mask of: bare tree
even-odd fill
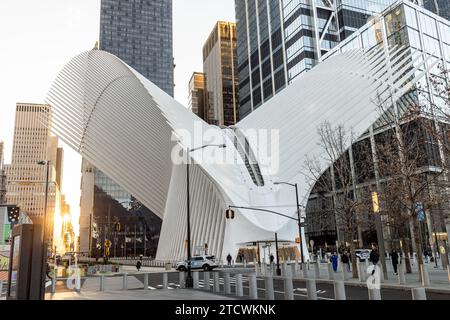
[[[332,206],[336,223],[336,227],[338,234],[342,234],[344,242],[348,245],[351,256],[353,275],[354,279],[358,277],[357,270],[357,258],[355,252],[356,246],[354,240],[358,233],[358,228],[362,226],[367,222],[365,213],[367,209],[367,195],[361,196],[361,192],[356,192],[355,183],[355,172],[351,170],[350,161],[350,154],[347,147],[353,143],[353,135],[347,133],[343,125],[339,125],[332,128],[331,124],[326,122],[319,126],[318,131],[320,138],[320,145],[323,151],[322,158],[314,158],[308,157],[305,163],[305,168],[304,173],[314,192],[322,196],[331,194],[332,200]],[[324,164],[334,164],[327,169]]]

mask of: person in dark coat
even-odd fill
[[[341,256],[341,260],[345,269],[346,270],[350,272],[350,261],[349,256],[347,252],[348,251],[344,251],[344,252]]]
[[[231,266],[232,262],[232,258],[231,254],[228,254],[227,259],[226,257],[229,266]]]
[[[138,271],[140,271],[142,264],[142,263],[139,259],[136,264],[136,267]]]
[[[369,261],[371,261],[374,266],[376,266],[378,264],[379,260],[379,255],[377,247],[374,244],[372,247],[372,250],[370,254]],[[375,267],[373,271],[372,270],[372,275],[374,275],[375,271]]]
[[[274,260],[275,259],[273,255],[271,253],[270,258],[270,264],[273,264]]]
[[[391,259],[394,271],[394,274],[397,275],[398,273],[399,256],[396,250],[394,248],[391,253]]]

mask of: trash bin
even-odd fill
[[[171,270],[172,268],[172,264],[170,263],[166,263],[165,266],[165,270]]]

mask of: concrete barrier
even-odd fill
[[[144,275],[144,290],[148,290],[149,284],[149,275],[150,274],[146,273]]]
[[[193,281],[193,285],[194,289],[198,289],[199,287],[199,272],[192,272]]]
[[[413,288],[412,291],[412,300],[427,300],[426,293],[426,292],[425,288],[421,287],[417,287],[419,288]]]
[[[250,274],[249,277],[249,295],[250,299],[252,299],[257,300],[258,298],[257,279],[256,274]]]
[[[204,271],[206,272],[203,272],[204,280],[204,285],[203,289],[207,291],[210,291],[211,290],[210,281],[210,273],[208,271]]]
[[[314,265],[315,280],[316,279],[320,279],[320,264],[318,260]]]
[[[265,283],[266,299],[269,300],[275,300],[274,294],[273,277],[271,276],[267,276],[269,277],[265,277]]]
[[[236,296],[238,297],[242,297],[243,295],[243,287],[242,278],[242,274],[237,274],[236,276],[235,274],[236,286]]]
[[[293,282],[291,277],[285,277],[284,280],[284,286],[285,300],[294,300]]]
[[[307,293],[307,299],[310,300],[317,300],[317,292],[316,281],[313,279],[309,279],[306,281]]]
[[[179,288],[185,288],[185,272],[179,272]]]
[[[219,276],[219,272],[215,272],[213,273],[214,283],[214,292],[216,293],[220,293],[220,285]]]
[[[420,268],[422,276],[422,286],[430,286],[430,281],[428,271],[425,266],[426,265],[421,265]]]
[[[168,274],[169,273],[165,272],[163,274],[163,289],[168,289]]]
[[[335,300],[346,300],[345,285],[343,281],[335,281],[334,284],[334,292]]]
[[[381,290],[379,289],[368,289],[369,299],[370,300],[381,300]]]
[[[128,288],[128,275],[129,274],[125,273],[123,275],[123,290],[127,290]]]
[[[329,263],[327,264],[328,278],[330,280],[334,280],[334,272],[335,274],[333,267],[331,263]]]
[[[225,274],[224,272],[224,290],[226,295],[230,295],[231,293],[231,286],[230,275],[227,271]]]
[[[401,261],[403,262],[398,265],[398,282],[401,286],[402,285],[406,283],[406,278],[405,274],[406,272],[405,268],[406,266],[404,262],[405,261]]]

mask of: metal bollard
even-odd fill
[[[266,276],[267,274],[267,266],[266,262],[263,262],[262,267],[262,271],[261,269],[262,273],[262,276]]]
[[[422,278],[422,286],[430,286],[430,281],[428,271],[425,266],[426,265],[421,265],[420,267]]]
[[[236,284],[236,296],[241,297],[243,296],[243,289],[242,278],[242,274],[238,274],[235,276]]]
[[[417,287],[419,288],[413,288],[412,291],[412,300],[427,300],[426,293],[426,292],[425,288],[421,287]]]
[[[307,279],[308,277],[308,271],[309,267],[308,269],[307,264],[303,263],[302,266],[302,271],[303,275],[302,273],[304,279]]]
[[[224,281],[225,293],[226,295],[230,295],[231,293],[230,275],[229,273],[225,273],[224,276]]]
[[[346,300],[345,285],[343,281],[335,281],[334,284],[334,290],[335,300]]]
[[[249,295],[250,299],[252,299],[257,300],[258,298],[257,279],[256,274],[250,274],[249,277]]]
[[[287,267],[287,263],[285,262],[284,261],[281,265],[281,274],[284,278],[286,275]]]
[[[163,274],[163,289],[168,289],[168,274],[169,273],[165,272]]]
[[[368,289],[369,299],[370,300],[381,300],[381,290],[379,289]]]
[[[359,262],[357,266],[358,266],[358,277],[360,282],[366,282],[366,273],[365,264],[363,262]]]
[[[285,277],[284,280],[284,286],[285,300],[294,300],[293,282],[291,277]]]
[[[313,279],[309,279],[306,281],[307,291],[307,299],[310,300],[317,300],[317,292],[316,281]]]
[[[144,275],[144,290],[148,290],[149,284],[149,274],[147,273],[145,274]]]
[[[204,290],[209,291],[211,290],[210,285],[210,273],[206,271],[202,273],[204,274]]]
[[[314,265],[315,278],[318,279],[320,279],[320,265],[318,260]]]
[[[450,264],[448,267],[447,265],[448,278],[449,284],[450,282]]]
[[[198,289],[199,287],[199,272],[192,272],[193,280],[193,285],[194,289]]]
[[[127,278],[128,274],[126,273],[124,273],[123,276],[123,290],[127,290],[128,289],[128,285],[127,280],[128,280]]]
[[[291,276],[295,278],[297,277],[297,273],[296,270],[297,272],[296,268],[296,264],[292,264],[290,265],[291,267]]]
[[[102,275],[100,278],[100,291],[104,291],[105,289],[105,276]]]
[[[334,271],[331,263],[329,263],[327,264],[328,274],[328,279],[330,280],[334,280]]]
[[[3,290],[3,282],[4,281],[0,280],[0,297],[1,297]]]
[[[402,285],[406,283],[406,279],[405,274],[406,272],[405,267],[407,266],[403,262],[398,265],[398,282],[401,286]]]
[[[55,275],[53,278],[52,276],[52,280],[51,293],[54,294],[56,293],[56,286],[57,280]],[[2,283],[0,283],[0,295],[1,297],[2,289]]]
[[[179,272],[179,288],[183,288],[181,289],[185,288],[185,272]]]
[[[247,262],[244,258],[244,268],[247,268]]]
[[[220,279],[219,275],[220,276],[219,272],[215,272],[213,273],[214,285],[214,292],[216,293],[220,293],[220,284],[219,277]]]
[[[265,278],[265,283],[266,299],[269,300],[275,300],[274,294],[273,277],[271,276],[269,276]]]

